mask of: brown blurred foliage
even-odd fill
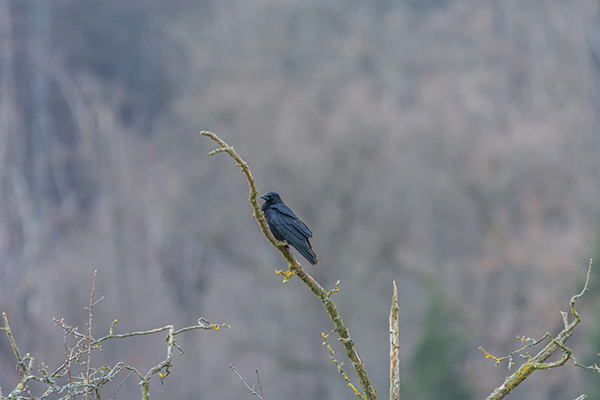
[[[189,334],[179,340],[185,351],[164,383],[169,398],[241,398],[245,393],[227,367],[231,362],[247,377],[258,367],[267,398],[306,399],[341,399],[350,396],[320,342],[332,326],[318,303],[298,281],[284,286],[272,271],[286,267],[252,221],[244,178],[225,156],[207,157],[214,144],[198,134],[208,128],[233,145],[250,165],[261,191],[276,190],[311,228],[320,264],[314,272],[327,288],[342,280],[337,302],[379,393],[387,392],[388,316],[392,278],[399,283],[402,382],[411,382],[410,364],[428,302],[428,287],[436,286],[460,313],[467,349],[456,368],[465,368],[467,383],[480,398],[500,384],[507,370],[493,367],[476,349],[479,344],[501,356],[516,348],[515,334],[537,337],[561,326],[560,312],[580,286],[594,245],[600,212],[600,5],[598,1],[522,0],[483,2],[471,0],[335,1],[331,0],[159,1],[0,0],[0,306],[7,312],[21,349],[48,365],[63,359],[62,331],[51,323],[52,316],[83,326],[93,270],[98,270],[98,293],[106,297],[95,309],[96,330],[118,318],[114,333],[146,329],[168,323],[191,325],[200,316],[233,326],[228,332]],[[512,395],[530,399],[576,398],[582,391],[583,370],[564,368],[535,375]],[[150,366],[162,357],[162,347],[144,340],[106,345],[100,363],[120,360]],[[0,340],[0,386],[5,391],[18,381],[8,342]],[[120,393],[124,398],[138,389],[123,387]],[[586,350],[585,335],[572,338]]]

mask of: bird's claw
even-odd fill
[[[276,274],[281,275],[285,276],[284,277],[283,283],[288,283],[289,279],[296,274],[295,273],[295,272],[290,269],[286,270],[288,271],[278,270],[277,269]]]

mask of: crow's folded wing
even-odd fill
[[[308,227],[294,214],[292,210],[283,203],[279,203],[270,207],[273,211],[271,214],[271,222],[275,228],[285,239],[289,241],[288,236],[293,240],[294,239],[298,240],[307,239],[312,237],[312,233]]]

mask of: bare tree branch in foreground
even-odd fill
[[[480,346],[480,350],[486,355],[486,358],[492,358],[496,360],[496,365],[505,360],[508,360],[508,370],[513,364],[512,356],[540,343],[545,339],[550,338],[550,342],[539,353],[532,357],[527,353],[524,355],[520,353],[520,357],[527,360],[517,371],[505,379],[504,383],[493,391],[485,400],[495,400],[502,399],[521,383],[535,371],[553,368],[563,366],[570,358],[574,365],[596,372],[600,372],[600,368],[596,365],[590,366],[586,366],[578,363],[572,355],[572,351],[565,344],[581,320],[579,313],[575,310],[575,304],[576,300],[580,299],[587,290],[590,278],[592,264],[592,260],[590,260],[586,279],[583,290],[578,294],[572,297],[570,301],[571,313],[575,319],[570,323],[568,321],[568,314],[565,312],[561,312],[563,319],[564,328],[554,339],[550,333],[547,333],[539,340],[517,337],[520,340],[528,344],[505,357],[497,358],[491,355]],[[546,362],[547,359],[558,350],[562,351],[562,356],[559,360],[552,362]]]
[[[335,290],[327,291],[310,275],[305,271],[295,258],[286,243],[280,242],[273,236],[264,217],[257,200],[258,191],[253,177],[247,164],[234,149],[213,133],[208,131],[202,131],[201,134],[210,138],[218,143],[221,148],[211,151],[209,155],[225,152],[232,157],[245,175],[250,188],[249,200],[254,211],[253,217],[257,219],[260,229],[268,239],[282,254],[289,264],[289,270],[285,272],[277,271],[285,277],[284,282],[296,274],[322,302],[334,324],[334,331],[337,332],[355,371],[367,399],[375,400],[376,395],[365,367],[359,356],[347,326],[344,324],[335,304],[331,300],[330,296]]]
[[[208,330],[218,330],[230,326],[225,324],[212,324],[203,318],[199,318],[197,325],[191,326],[176,330],[172,324],[150,330],[120,334],[113,334],[113,328],[117,320],[111,324],[108,335],[96,340],[92,335],[92,309],[102,298],[94,300],[96,277],[95,271],[93,284],[89,302],[87,328],[85,333],[79,332],[78,328],[69,326],[62,320],[54,319],[55,324],[61,327],[65,334],[65,361],[53,372],[49,372],[45,364],[40,365],[41,377],[33,373],[34,359],[29,353],[22,356],[8,322],[6,312],[2,313],[4,325],[0,329],[5,332],[17,360],[17,364],[21,373],[21,380],[13,390],[5,397],[0,393],[0,397],[10,399],[47,399],[53,394],[62,394],[61,399],[75,398],[82,395],[84,399],[93,398],[100,399],[99,389],[112,380],[121,372],[126,370],[130,372],[116,390],[118,391],[125,381],[132,373],[138,376],[142,394],[142,399],[149,400],[149,386],[151,378],[157,373],[162,381],[169,374],[175,347],[183,354],[181,347],[175,343],[175,336],[186,331],[199,329]],[[101,343],[108,340],[128,338],[136,336],[149,335],[166,331],[167,355],[164,359],[144,374],[136,368],[121,361],[110,367],[106,366],[96,367],[92,366],[92,350],[101,350]],[[46,385],[45,391],[39,396],[34,395],[29,385],[31,380]],[[70,348],[67,344],[67,335],[76,338],[76,344]]]
[[[400,382],[400,361],[399,352],[400,348],[399,343],[399,308],[396,281],[393,281],[393,290],[392,303],[389,320],[390,336],[390,392],[389,396],[390,400],[399,400]]]

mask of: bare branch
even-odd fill
[[[94,341],[94,345],[99,344],[109,339],[118,339],[131,337],[136,336],[148,335],[153,334],[160,332],[167,331],[173,326],[171,325],[167,325],[165,326],[145,331],[139,331],[122,334],[118,334],[108,333],[110,334]],[[230,328],[230,325],[226,324],[212,324],[208,325],[202,324],[191,326],[176,330],[173,331],[173,337],[179,334],[187,331],[200,329],[207,330],[219,330],[222,328]],[[62,326],[63,322],[59,321],[57,323]],[[71,329],[73,328],[67,327]]]
[[[142,399],[149,399],[149,384],[152,377],[157,373],[162,379],[170,373],[173,356],[173,349],[177,348],[183,353],[182,349],[175,342],[175,335],[195,329],[214,330],[230,327],[225,324],[213,324],[203,318],[198,318],[198,325],[186,327],[176,330],[172,324],[163,327],[150,330],[114,335],[113,329],[118,320],[113,321],[110,327],[109,334],[99,339],[93,337],[93,319],[92,310],[99,300],[94,300],[96,281],[97,277],[95,273],[88,307],[88,318],[86,332],[81,334],[76,327],[68,326],[63,320],[54,319],[55,324],[61,327],[66,335],[64,340],[65,360],[53,373],[49,374],[46,366],[42,364],[40,368],[42,376],[32,375],[34,359],[28,353],[23,357],[18,349],[7,319],[6,313],[3,313],[4,326],[2,330],[6,333],[23,375],[21,380],[7,398],[16,399],[25,399],[34,398],[45,399],[56,393],[67,393],[66,397],[73,398],[80,396],[87,398],[91,395],[99,399],[99,391],[102,386],[111,381],[122,371],[131,371],[117,388],[117,392],[130,375],[134,373],[138,376],[142,390]],[[98,368],[92,366],[92,359],[91,354],[94,349],[101,349],[100,344],[106,340],[153,334],[167,331],[167,353],[165,359],[153,367],[144,375],[138,369],[123,362],[119,362],[112,367],[103,366]],[[29,391],[27,383],[32,380],[48,385],[45,391],[40,397],[35,397]],[[69,347],[67,342],[67,335],[76,338],[75,346]]]
[[[555,368],[564,365],[568,359],[572,359],[574,365],[588,369],[596,372],[600,372],[600,368],[597,366],[586,367],[579,364],[572,358],[570,349],[565,344],[572,334],[575,328],[581,320],[580,316],[575,308],[575,301],[580,298],[588,289],[592,265],[592,260],[590,260],[586,280],[583,288],[581,292],[570,299],[571,314],[576,318],[569,324],[566,313],[563,313],[563,318],[564,328],[554,339],[548,332],[543,338],[538,341],[531,339],[521,339],[532,342],[518,351],[520,351],[537,344],[548,337],[552,340],[539,352],[533,358],[528,354],[520,356],[527,360],[517,371],[505,379],[504,383],[493,391],[485,400],[493,400],[502,399],[536,370]],[[561,350],[563,354],[559,360],[554,362],[546,362],[547,359],[558,350]],[[486,354],[486,358],[490,357],[495,358],[481,348],[480,349]],[[503,359],[496,359],[497,363]],[[513,352],[509,357],[516,353]]]
[[[524,343],[528,343],[526,345],[508,354],[507,356],[498,358],[488,353],[483,347],[479,346],[478,349],[482,351],[485,354],[486,358],[491,358],[496,361],[495,365],[499,364],[503,361],[508,360],[508,364],[507,369],[511,370],[512,366],[515,364],[512,356],[520,353],[526,349],[535,346],[549,337],[551,338],[551,334],[547,332],[543,337],[537,340],[532,338],[517,335],[516,339]]]
[[[257,378],[257,382],[259,386],[260,393],[262,398],[264,398],[264,395],[262,385],[260,379],[259,371],[257,368],[255,371]]]
[[[2,314],[4,325],[4,330],[10,343],[12,349],[17,359],[18,364],[21,369],[24,376],[30,375],[30,368],[25,363],[16,344],[15,340],[7,320],[7,316],[4,311]]]
[[[246,381],[244,379],[237,371],[234,366],[233,367],[230,363],[229,367],[234,373],[243,383],[249,391],[252,394],[262,400],[266,400],[263,393],[262,386],[260,382],[260,378],[258,370],[255,371],[257,376],[257,382],[259,386],[259,388],[260,394],[255,391],[254,386],[254,384],[251,388]]]
[[[396,282],[394,279],[393,284],[393,290],[392,303],[389,320],[390,330],[390,400],[399,400],[400,382],[399,335],[399,310],[397,290]]]
[[[87,308],[88,312],[87,333],[86,331],[87,352],[86,375],[86,381],[90,383],[91,357],[91,347],[93,339],[92,336],[92,319],[93,321],[92,309],[95,304],[94,299],[95,290],[97,278],[97,270],[95,270],[91,293],[90,294],[89,305]],[[85,399],[87,399],[89,394],[90,387],[88,387],[85,394]]]
[[[116,397],[118,393],[123,385],[131,375],[134,372],[132,371],[131,370],[119,385],[115,391],[115,393],[111,396],[111,400],[114,400]]]
[[[335,304],[331,301],[329,293],[309,274],[304,270],[286,244],[275,239],[270,230],[256,198],[259,193],[256,187],[254,179],[247,164],[234,149],[213,133],[208,131],[201,131],[202,135],[209,137],[218,143],[220,148],[209,153],[210,156],[224,151],[233,158],[246,176],[250,190],[249,200],[254,211],[253,215],[256,219],[262,232],[268,239],[282,254],[288,263],[289,271],[282,273],[285,277],[284,283],[294,275],[298,276],[322,302],[334,324],[334,331],[337,332],[355,371],[367,399],[374,400],[376,395],[365,367],[359,356],[349,332],[340,315]]]

